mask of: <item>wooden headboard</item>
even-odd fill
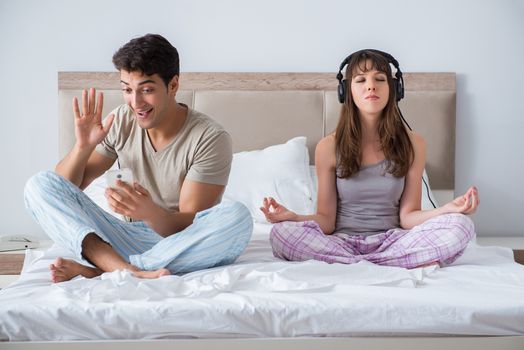
[[[301,135],[307,136],[311,162],[313,162],[314,147],[320,139],[334,130],[340,113],[340,106],[336,94],[337,81],[334,73],[182,73],[180,77],[180,89],[175,99],[214,118],[229,131],[233,139],[235,152],[258,149],[284,142],[293,137]],[[438,190],[454,190],[456,87],[454,73],[404,73],[406,96],[400,103],[400,107],[411,126],[427,140],[427,157],[426,166],[432,188]],[[59,98],[59,153],[62,158],[71,148],[74,143],[74,128],[71,101],[73,96],[81,97],[81,89],[92,87],[104,92],[104,116],[123,102],[118,72],[58,72]]]

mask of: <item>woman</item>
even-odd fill
[[[461,255],[467,244],[475,235],[472,221],[465,215],[474,213],[479,203],[478,190],[474,187],[469,188],[466,193],[441,207],[431,210],[421,211],[421,184],[425,161],[425,141],[421,136],[406,129],[402,121],[397,103],[403,96],[402,76],[397,61],[389,54],[376,50],[362,50],[352,54],[342,63],[339,74],[339,99],[343,104],[339,121],[335,132],[322,139],[316,147],[315,159],[318,182],[317,212],[313,215],[302,215],[292,212],[271,198],[264,198],[262,210],[269,222],[276,223],[272,229],[270,239],[274,255],[287,260],[300,261],[311,259],[321,260],[330,263],[353,263],[364,260],[383,265],[412,268],[434,264],[444,265],[452,263]],[[347,63],[346,80],[342,79],[341,71]],[[391,65],[395,66],[397,70],[394,78]]]

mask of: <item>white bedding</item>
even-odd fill
[[[68,257],[68,253],[56,245],[46,252],[27,252],[23,271],[19,280],[0,292],[0,339],[14,341],[39,340],[136,339],[197,337],[202,338],[383,335],[524,335],[524,266],[514,263],[510,249],[495,247],[480,247],[472,243],[461,258],[452,266],[441,268],[430,267],[411,270],[380,266],[364,262],[353,265],[329,264],[313,261],[294,263],[280,261],[272,256],[268,240],[269,225],[256,224],[253,238],[247,249],[234,265],[201,271],[181,276],[169,276],[154,280],[143,280],[132,277],[127,271],[118,271],[93,279],[77,278],[68,282],[53,284],[49,278],[48,265],[58,256]]]

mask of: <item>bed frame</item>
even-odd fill
[[[316,142],[335,129],[340,107],[336,94],[337,82],[333,73],[182,73],[177,100],[211,116],[221,123],[232,135],[235,152],[262,148],[273,144],[282,143],[295,136],[303,135],[308,137],[308,147],[312,156]],[[168,340],[47,342],[0,343],[1,349],[87,349],[95,346],[99,349],[205,349],[316,349],[320,348],[341,349],[426,349],[495,349],[499,350],[524,349],[524,336],[473,337],[467,336],[444,337],[440,336],[407,337],[394,335],[390,337],[299,338],[211,339],[172,339]],[[400,104],[404,115],[413,128],[427,140],[427,169],[432,189],[446,198],[453,196],[454,185],[455,113],[455,73],[404,73],[406,97]],[[104,115],[122,102],[118,73],[100,72],[60,72],[58,76],[59,94],[59,153],[62,158],[71,148],[74,142],[73,118],[71,108],[71,97],[80,95],[83,88],[94,87],[105,92]]]

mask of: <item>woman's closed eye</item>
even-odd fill
[[[378,76],[380,77],[375,77],[374,80],[378,82],[383,82],[387,81],[386,77],[384,77]],[[366,82],[366,79],[364,78],[356,78],[354,81],[354,83],[362,83]]]

